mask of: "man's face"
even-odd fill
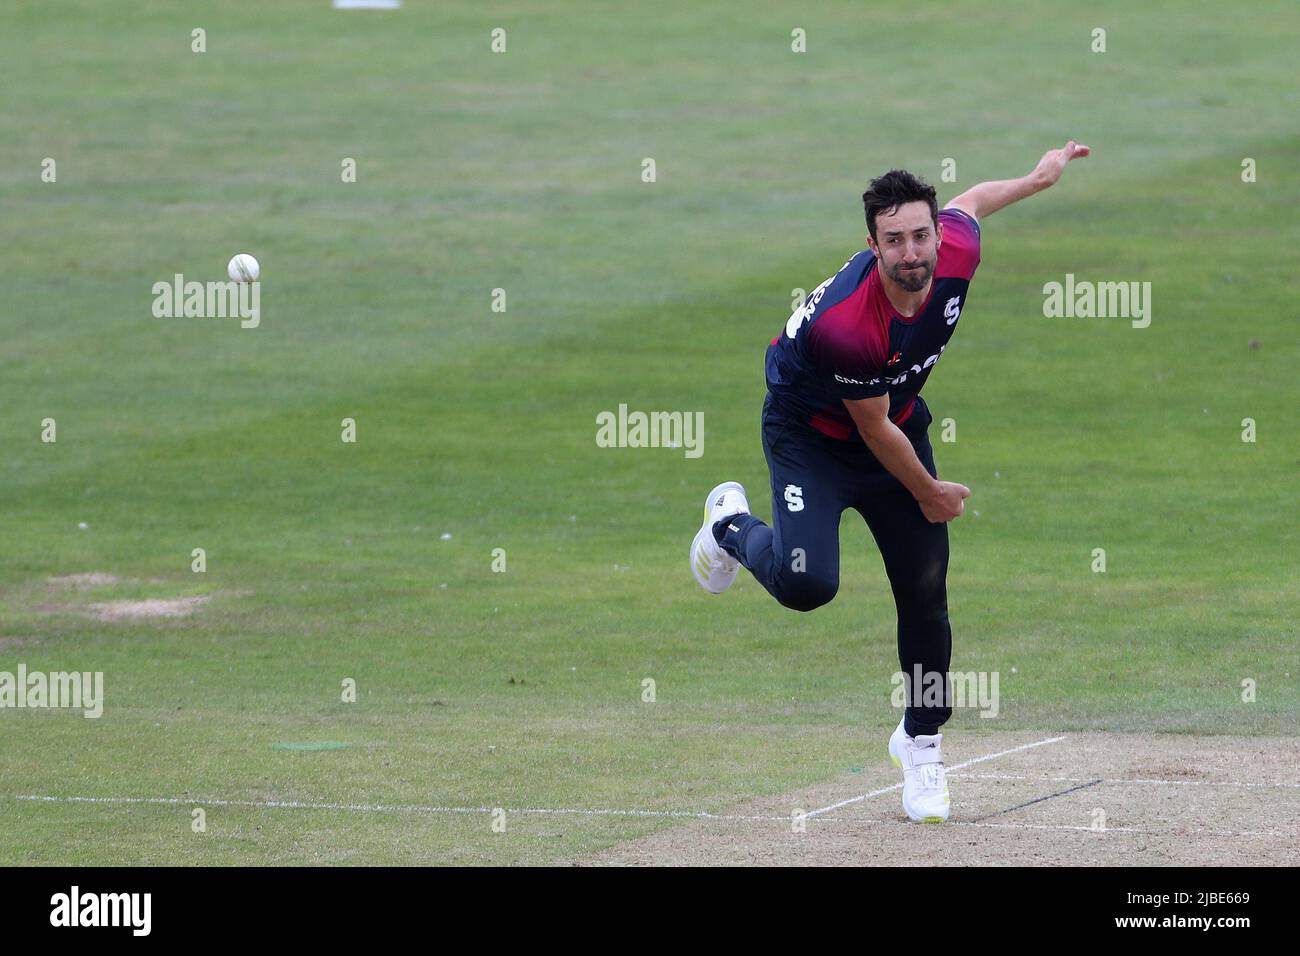
[[[941,238],[941,230],[932,219],[928,203],[921,200],[902,204],[893,210],[882,211],[876,215],[876,238],[871,245],[888,277],[908,292],[918,292],[925,289],[933,274],[937,261],[937,253]]]

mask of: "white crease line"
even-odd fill
[[[492,814],[498,809],[491,806],[422,806],[414,804],[339,804],[307,803],[297,800],[180,800],[175,797],[119,797],[45,796],[32,793],[15,793],[8,799],[55,804],[147,804],[166,806],[242,806],[263,810],[345,810],[362,813]],[[502,808],[507,813],[576,817],[658,817],[789,824],[794,817],[751,814],[709,813],[705,810],[646,810],[547,808],[528,806],[528,808]],[[1135,827],[1112,826],[1100,831],[1093,830],[1091,826],[1070,826],[1063,823],[981,823],[950,818],[948,826],[973,826],[999,830],[1065,830],[1089,832],[1117,832],[1121,834],[1209,834],[1221,836],[1290,836],[1277,830],[1146,830]],[[902,819],[875,819],[859,817],[820,817],[818,823],[847,823],[854,826],[884,824],[896,826],[913,827],[918,825]],[[977,757],[965,765],[998,757],[1001,753],[992,753],[985,757]]]
[[[1091,826],[1069,825],[1038,825],[1009,823],[995,824],[949,820],[948,823],[961,826],[1067,831],[1075,831],[1105,833],[1110,832],[1179,836],[1196,834],[1205,835],[1234,836],[1258,836],[1279,837],[1287,834],[1277,831],[1235,831],[1198,828],[1188,830],[1175,827],[1170,829],[1156,830],[1146,828],[1118,827],[1107,826],[1101,830],[1093,830]]]
[[[1255,783],[1235,781],[1215,781],[1109,778],[1100,781],[1107,784],[1163,785],[1190,786],[1196,785],[1205,786],[1226,786],[1246,788],[1300,788],[1300,784],[1288,783]],[[959,774],[961,778],[974,779],[1069,782],[1086,782],[1092,778],[1084,778],[1057,776],[1045,776],[1039,777],[1024,775],[994,774]]]
[[[13,795],[11,799],[33,802],[109,804],[130,804],[243,807],[261,809],[297,809],[384,813],[402,812],[432,814],[491,814],[500,808],[507,814],[609,816],[685,818],[730,821],[779,821],[790,823],[792,816],[737,815],[717,814],[704,811],[667,811],[624,809],[449,807],[410,805],[386,805],[237,800],[194,798],[185,800],[173,798],[59,796],[47,795]]]
[[[1061,741],[1067,738],[1063,735],[1056,737],[1037,741],[966,761],[951,768],[947,768],[947,772],[957,771],[965,767],[1017,752]],[[859,796],[847,799],[831,805],[806,813],[805,817],[810,818],[829,811],[887,793],[901,789],[904,784],[899,783]]]
[[[447,807],[411,805],[354,804],[211,799],[145,798],[36,795],[12,795],[10,799],[29,802],[187,806],[215,806],[278,809],[336,810],[368,813],[477,814],[490,815],[497,808],[479,807]],[[702,811],[666,811],[622,809],[536,808],[502,808],[506,814],[639,817],[644,818],[683,818],[721,821],[772,822],[790,825],[794,817],[781,815],[738,815],[718,814]],[[990,828],[1149,834],[1160,835],[1206,834],[1226,836],[1283,836],[1288,834],[1275,831],[1238,831],[1203,829],[1186,830],[1175,828],[1163,830],[1111,826],[1097,832],[1089,826],[1046,824],[997,823],[951,820],[946,825]],[[821,817],[818,823],[843,823],[855,826],[883,824],[912,828],[918,825],[908,821],[855,817]],[[967,763],[991,759],[1002,754],[994,754]]]
[[[1161,829],[1109,826],[1097,831],[1092,826],[1081,825],[1007,823],[990,823],[950,819],[941,825],[925,826],[923,829],[936,831],[948,826],[1059,831],[1092,832],[1101,835],[1107,833],[1123,833],[1174,836],[1201,834],[1228,836],[1257,836],[1278,837],[1290,835],[1283,831],[1237,831],[1200,828],[1190,829],[1177,828]],[[911,828],[924,826],[905,820],[860,818],[823,818],[821,822],[841,822],[867,824],[890,824]]]
[[[847,799],[831,805],[808,812],[804,817],[811,818],[830,811],[880,795],[901,789],[903,783],[899,783],[859,796]]]
[[[1287,834],[1277,831],[1236,831],[1199,828],[1193,829],[1172,828],[1160,830],[1141,828],[1107,826],[1101,830],[1093,830],[1091,826],[1069,825],[1038,825],[1005,823],[997,824],[957,821],[947,821],[959,826],[1069,831],[1096,832],[1100,833],[1115,832],[1142,834],[1183,836],[1192,834],[1230,836],[1256,836],[1279,837]]]

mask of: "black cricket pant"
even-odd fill
[[[762,442],[771,477],[773,526],[751,515],[736,515],[713,526],[721,546],[738,560],[785,607],[808,612],[831,601],[839,587],[839,525],[843,511],[852,507],[864,517],[882,556],[896,606],[898,653],[908,695],[904,729],[910,735],[937,733],[951,715],[950,706],[913,706],[912,679],[919,664],[925,681],[942,674],[944,704],[950,701],[951,630],[947,614],[946,579],[949,555],[948,524],[928,522],[911,493],[859,442],[838,441],[786,416],[773,406],[769,395],[762,409]],[[913,411],[901,427],[929,474],[938,477],[926,428],[934,419],[919,395]]]

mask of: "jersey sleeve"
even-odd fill
[[[943,228],[943,234],[940,250],[940,264],[935,274],[949,277],[972,278],[980,261],[980,227],[977,221],[965,212],[955,207],[948,207],[939,212],[939,221]]]

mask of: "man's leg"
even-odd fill
[[[948,524],[929,522],[907,489],[887,474],[879,483],[881,491],[864,494],[855,506],[865,519],[880,550],[896,604],[899,662],[907,680],[908,706],[903,720],[908,736],[935,735],[951,715],[951,691],[948,676],[951,657],[951,630],[947,614],[946,578],[949,556]],[[931,475],[937,475],[928,438],[923,434],[914,443],[919,457]],[[913,687],[918,664],[923,684]],[[921,693],[928,687],[934,688],[928,695]]]
[[[836,594],[839,582],[839,520],[851,497],[845,464],[828,453],[824,438],[774,416],[763,415],[762,437],[772,485],[773,523],[771,527],[752,515],[743,514],[724,519],[713,526],[720,546],[739,561],[784,607],[807,612],[828,603]]]

